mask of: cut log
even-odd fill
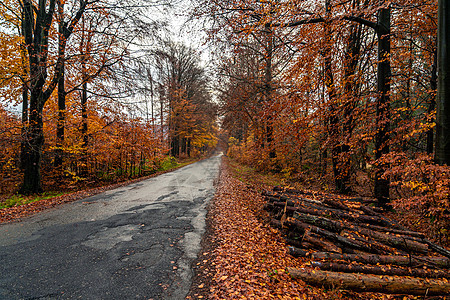
[[[357,202],[361,203],[365,201],[367,201],[360,197],[355,197],[353,198],[346,198],[342,199],[342,201]]]
[[[342,249],[334,244],[326,240],[325,240],[314,234],[309,231],[305,231],[305,233],[302,240],[303,242],[307,242],[315,246],[317,247],[315,248],[323,249],[329,252],[342,253]]]
[[[367,223],[377,225],[386,225],[387,223],[379,217],[375,216],[369,216],[355,213],[351,213],[345,212],[341,210],[320,206],[308,204],[304,206],[287,206],[286,209],[288,211],[296,211],[313,215],[331,217],[339,219],[344,219],[355,222],[360,223]],[[282,207],[286,207],[286,202],[273,202],[274,206]]]
[[[360,210],[369,215],[374,215],[378,216],[380,214],[373,209],[367,206],[361,205],[360,208]]]
[[[423,242],[424,242],[432,249],[438,253],[442,255],[448,257],[446,258],[450,258],[450,251],[438,245],[437,245],[426,239],[424,239]]]
[[[338,233],[342,231],[344,226],[343,226],[341,222],[336,221],[328,219],[328,218],[306,214],[299,212],[295,212],[293,215],[294,218],[300,221],[310,224]]]
[[[288,246],[288,250],[289,254],[295,257],[306,257],[310,255],[312,253],[310,252],[305,250],[297,247],[292,246]]]
[[[390,266],[380,266],[364,265],[352,263],[348,263],[322,262],[312,261],[311,264],[312,267],[316,267],[322,270],[329,271],[351,273],[359,273],[381,275],[408,276],[424,278],[450,278],[450,273],[446,271],[432,269],[426,270],[422,268],[403,268]]]
[[[344,230],[343,230],[340,235],[350,239],[353,240],[357,240],[367,245],[371,249],[370,253],[375,254],[389,254],[404,255],[408,254],[408,253],[385,244],[383,244],[372,239],[370,240],[366,237],[363,236],[359,233],[354,231]]]
[[[344,204],[339,201],[334,200],[330,199],[323,199],[322,202],[323,203],[331,207],[342,210],[352,212],[357,212],[357,211]]]
[[[267,196],[266,195],[265,200],[270,203],[275,202],[280,202],[281,199],[278,197],[271,196]]]
[[[346,238],[339,235],[313,225],[307,224],[297,220],[293,218],[288,218],[285,225],[293,227],[304,233],[306,230],[310,230],[310,231],[328,239],[334,241],[341,243],[341,244],[349,247],[366,251],[370,252],[372,248],[359,241]]]
[[[273,210],[274,209],[274,205],[271,203],[266,203],[265,205],[264,203],[263,210],[264,210],[269,212]]]
[[[414,237],[423,239],[426,236],[422,233],[408,230],[402,230],[391,228],[374,225],[368,224],[358,224],[358,226],[364,227],[377,231],[386,233],[386,232],[394,234],[399,234],[401,235]]]
[[[313,204],[317,205],[321,205],[325,204],[321,201],[307,198],[295,197],[294,199],[298,201],[299,202],[304,202]]]
[[[364,235],[372,238],[382,243],[408,252],[409,253],[420,253],[427,254],[429,249],[428,245],[411,240],[407,238],[395,235],[391,235],[371,230],[372,229],[363,228],[359,226],[352,226],[351,228],[360,233]]]
[[[286,244],[293,246],[300,249],[301,248],[314,249],[314,246],[312,245],[305,246],[300,239],[287,238],[283,239],[285,240]]]
[[[288,272],[293,278],[300,279],[309,284],[317,286],[323,286],[329,288],[336,288],[347,289],[362,292],[378,292],[392,294],[423,295],[433,296],[446,295],[450,294],[450,282],[445,279],[427,279],[407,277],[370,275],[358,274],[342,273],[309,269],[300,269],[288,268]]]
[[[384,226],[391,227],[400,230],[407,230],[407,228],[403,226],[396,221],[385,217],[380,213],[377,212],[373,209],[369,207],[365,206],[361,206],[360,209],[365,213],[369,215],[375,216],[383,220],[384,224]]]
[[[400,266],[405,266],[414,267],[423,266],[445,268],[450,268],[450,259],[443,257],[435,257],[413,256],[385,255],[361,254],[342,254],[323,252],[316,252],[311,254],[312,259],[317,260],[340,260],[353,261],[363,263],[371,264],[375,265],[380,264],[386,265],[390,264]]]
[[[282,229],[282,227],[283,227],[281,222],[280,221],[275,219],[271,219],[270,224],[271,226],[275,228]]]

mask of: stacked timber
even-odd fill
[[[290,255],[308,258],[308,262],[303,269],[289,269],[291,276],[301,279],[307,283],[329,287],[337,287],[359,291],[417,295],[450,295],[450,251],[428,240],[422,233],[409,230],[395,221],[384,216],[381,209],[373,205],[376,201],[360,198],[343,198],[329,194],[321,194],[278,187],[274,187],[273,191],[262,193],[266,201],[265,209],[270,212],[272,226],[281,230],[289,247]]]

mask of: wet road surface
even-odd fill
[[[184,299],[190,287],[192,275],[191,265],[200,249],[200,241],[205,228],[206,203],[214,196],[213,182],[218,177],[220,156],[216,156],[166,174],[113,190],[50,210],[14,223],[0,225],[0,299]]]

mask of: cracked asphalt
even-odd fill
[[[221,156],[219,155],[159,176],[52,209],[14,223],[0,225],[0,299],[185,299],[191,285],[193,273],[191,266],[199,251],[201,238],[205,230],[206,203],[213,197],[215,190],[213,184],[218,177]]]

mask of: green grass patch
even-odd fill
[[[180,162],[174,157],[170,156],[167,157],[159,163],[157,171],[169,171],[169,170],[185,166],[190,164],[194,162],[195,160],[190,159],[188,160],[184,160]]]
[[[66,194],[62,192],[44,192],[43,194],[37,195],[24,196],[22,195],[14,195],[1,202],[0,203],[0,209],[16,206],[18,206],[34,202],[51,198],[63,195],[64,194]]]
[[[161,161],[158,168],[158,171],[166,171],[177,167],[178,165],[178,163],[175,157],[169,156],[168,156]]]

